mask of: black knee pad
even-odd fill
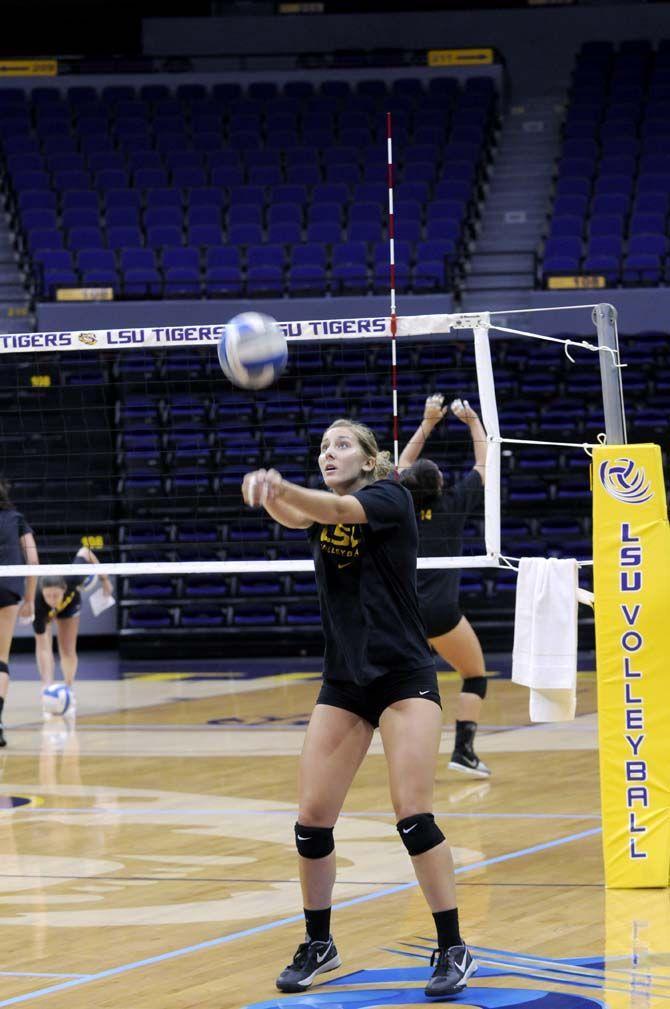
[[[487,690],[487,676],[478,676],[476,677],[472,677],[464,678],[461,692],[474,694],[483,699],[485,698]]]
[[[420,813],[405,818],[397,823],[397,828],[404,845],[411,856],[419,855],[435,847],[445,840],[443,833],[435,822],[433,814],[427,813]]]
[[[296,822],[295,827],[296,846],[299,854],[305,858],[318,859],[328,856],[334,849],[333,828],[311,827]]]
[[[9,666],[6,662],[0,661],[0,673],[6,673],[9,677],[10,673]]]

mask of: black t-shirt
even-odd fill
[[[417,512],[417,521],[419,533],[419,546],[418,557],[461,556],[464,525],[470,513],[483,507],[483,484],[479,472],[474,469],[465,478],[449,488],[445,489],[440,497]],[[458,597],[461,569],[430,569],[417,572],[418,590],[422,608],[430,604],[452,602]]]
[[[66,589],[62,602],[56,607],[52,608],[47,604],[42,593],[39,589],[36,595],[33,628],[36,634],[44,633],[47,625],[53,618],[64,618],[75,616],[79,611],[81,602],[80,589],[89,576],[90,572],[82,572],[82,575],[73,575],[65,577]],[[83,557],[75,556],[73,563],[88,566],[89,562]]]
[[[354,493],[365,511],[368,523],[327,526],[316,523],[309,528],[308,536],[314,560],[322,622],[325,639],[324,674],[326,678],[365,685],[390,672],[405,670],[408,674],[433,664],[418,606],[416,587],[417,528],[411,496],[404,487],[392,480],[380,480]]]
[[[7,565],[22,565],[26,563],[20,541],[23,536],[33,532],[22,514],[12,509],[1,509],[0,514],[0,564]],[[20,597],[24,595],[24,578],[20,576],[10,576],[0,578],[0,585]]]

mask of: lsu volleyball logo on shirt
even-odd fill
[[[343,560],[348,564],[359,557],[360,531],[358,525],[348,525],[338,524],[334,526],[323,526],[320,537],[321,549],[323,553]],[[340,567],[346,566],[342,563]]]
[[[609,495],[622,503],[631,504],[642,504],[652,499],[654,495],[644,469],[629,458],[622,457],[609,461],[602,462],[599,469],[599,474],[602,485]]]

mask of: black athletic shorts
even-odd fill
[[[16,605],[21,602],[21,597],[14,592],[4,587],[0,587],[0,608]]]
[[[398,701],[413,697],[422,697],[441,706],[435,666],[431,666],[411,673],[401,672],[390,673],[376,679],[365,687],[343,680],[324,680],[316,702],[342,708],[363,718],[376,728],[383,712],[390,705]]]
[[[453,630],[461,620],[463,615],[456,601],[447,601],[438,603],[432,602],[424,603],[420,601],[420,610],[426,627],[427,639],[434,639]]]

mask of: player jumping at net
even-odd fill
[[[317,976],[342,964],[330,932],[332,893],[336,875],[334,828],[351,784],[378,726],[382,737],[398,833],[411,858],[416,877],[433,914],[438,944],[430,963],[436,968],[425,989],[427,996],[444,997],[461,991],[478,966],[460,936],[452,852],[432,814],[433,790],[443,717],[434,662],[425,638],[416,591],[417,528],[411,496],[397,481],[386,479],[391,469],[388,453],[380,453],[372,431],[350,420],[336,420],[323,435],[318,463],[327,491],[307,489],[286,481],[273,469],[246,474],[242,488],[244,501],[251,506],[262,505],[270,516],[286,527],[306,529],[314,561],[325,643],[323,683],[306,732],[299,764],[299,807],[295,833],[307,935],[276,982],[279,991],[296,992],[306,990]]]
[[[64,682],[73,693],[68,712],[75,714],[75,702],[73,690],[78,664],[77,643],[82,587],[92,575],[83,567],[81,575],[61,576],[46,576],[39,579],[38,583],[33,626],[35,635],[37,664],[43,688],[54,683],[55,667],[52,638],[52,626],[55,619],[61,668]],[[74,563],[88,566],[99,563],[98,559],[88,547],[81,547],[75,556]],[[107,576],[101,574],[100,579],[105,595],[111,595],[113,590],[111,582]]]
[[[10,679],[9,658],[17,617],[28,623],[33,618],[37,578],[33,576],[26,577],[14,576],[0,578],[0,747],[6,747],[2,717]],[[8,488],[4,483],[0,483],[0,565],[38,564],[39,560],[32,530],[21,513],[16,510],[10,499]]]
[[[477,415],[467,401],[455,400],[451,405],[451,414],[469,428],[476,463],[469,474],[450,488],[445,488],[442,473],[433,461],[419,458],[429,436],[449,411],[441,394],[435,394],[427,398],[421,423],[400,455],[401,482],[409,489],[413,497],[419,532],[419,556],[457,556],[463,553],[463,528],[468,515],[482,505],[487,446],[486,433]],[[474,742],[487,685],[484,656],[477,635],[459,607],[460,569],[419,570],[417,577],[420,609],[426,626],[429,643],[439,655],[459,672],[464,680],[457,704],[454,748],[449,764],[449,769],[484,778],[491,776],[489,768],[475,753]]]

